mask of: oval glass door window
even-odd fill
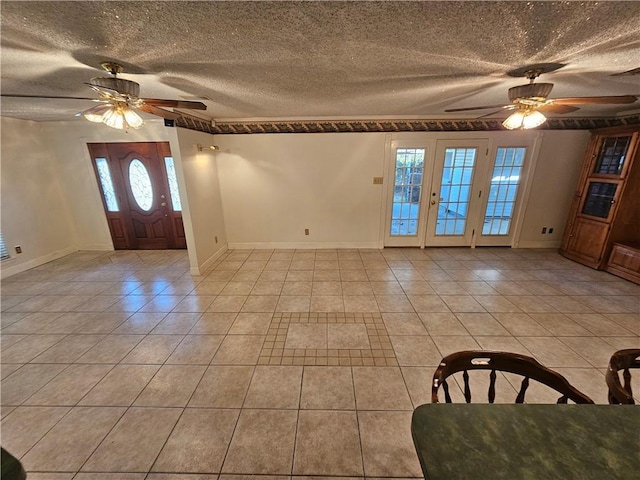
[[[148,211],[151,209],[153,202],[153,192],[151,180],[148,172],[142,161],[135,159],[131,161],[129,168],[129,177],[132,193],[136,201],[141,209]]]

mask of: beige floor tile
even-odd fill
[[[564,376],[569,382],[573,386],[583,393],[590,397],[596,404],[609,404],[607,396],[608,390],[606,384],[604,374],[596,368],[560,368],[553,369]]]
[[[2,432],[2,447],[13,454],[16,458],[20,458],[39,441],[42,437],[48,431],[65,415],[70,411],[70,407],[18,407],[3,419],[1,424]]]
[[[477,336],[473,338],[480,345],[481,349],[486,350],[509,352],[522,354],[528,356],[533,356],[515,337],[509,336]]]
[[[380,312],[414,312],[414,309],[412,305],[406,295],[402,294],[403,295],[376,295],[376,299]]]
[[[0,376],[3,380],[23,366],[25,364],[2,364],[0,367]]]
[[[279,297],[278,295],[253,294],[249,295],[241,310],[243,312],[274,312],[278,301]]]
[[[63,313],[35,312],[20,312],[12,313],[3,311],[2,334],[30,334],[37,333],[63,315]],[[4,306],[6,295],[2,295],[2,303]],[[56,332],[60,334],[65,332]]]
[[[401,294],[405,293],[400,284],[395,279],[388,281],[370,281],[371,288],[374,294],[379,295],[386,295]],[[345,292],[345,296],[349,293]]]
[[[150,332],[152,334],[186,334],[190,331],[200,318],[201,314],[196,312],[173,312],[165,316]]]
[[[409,280],[407,281],[401,281],[401,286],[403,290],[406,295],[434,295],[435,292],[428,282],[421,280],[416,281],[414,280]]]
[[[342,475],[346,476],[363,475],[363,469],[357,418],[355,411],[303,411],[299,414],[293,470],[293,475]]]
[[[539,324],[542,326],[554,336],[589,336],[593,334],[569,318],[566,314],[558,313],[530,313],[529,315]]]
[[[467,293],[474,296],[491,295],[499,295],[499,293],[488,284],[482,281],[459,281],[458,284],[465,291],[462,293]],[[472,276],[476,274],[471,273]]]
[[[141,342],[144,337],[143,335],[109,335],[101,341],[83,355],[77,361],[80,363],[118,363],[132,350]]]
[[[159,369],[159,365],[116,365],[79,403],[79,405],[90,406],[130,406],[144,388]]]
[[[75,473],[66,472],[68,473],[60,472],[28,472],[29,480],[71,480],[79,477],[74,477]]]
[[[304,369],[300,402],[300,409],[337,410],[355,410],[355,398],[352,375],[350,367],[306,366]]]
[[[344,312],[344,304],[342,296],[331,296],[328,295],[324,296],[311,296],[310,311],[313,312]]]
[[[289,271],[286,277],[286,283],[305,282],[310,283],[313,279],[313,269],[306,270],[304,269],[296,269]],[[311,285],[308,285],[306,284],[299,286],[305,290],[305,294],[311,294]],[[293,285],[290,285],[289,288],[295,289],[299,287]],[[282,294],[287,294],[283,289]]]
[[[589,313],[574,314],[568,313],[567,316],[575,322],[586,329],[593,334],[599,336],[634,336],[633,332],[625,328],[614,321],[600,314],[587,314]]]
[[[617,349],[598,337],[564,337],[559,340],[568,346],[586,360],[588,361],[591,366],[599,368],[606,368],[609,362],[610,357]],[[568,367],[571,365],[562,365]]]
[[[290,324],[288,328],[285,344],[285,348],[290,349],[324,349],[328,348],[327,331],[327,325],[317,324]]]
[[[365,274],[365,281],[344,281],[345,274],[341,270],[341,278],[343,278],[342,291],[344,295],[373,295],[373,290]]]
[[[404,366],[437,366],[441,360],[442,356],[431,338],[427,336],[411,337],[413,336],[390,336],[391,342],[397,358],[399,365]]]
[[[565,344],[558,339],[553,337],[518,337],[518,339],[533,355],[538,361],[548,368],[567,367],[592,367],[592,365]],[[587,338],[585,337],[561,337],[564,338]]]
[[[401,370],[410,398],[414,408],[422,404],[431,403],[431,386],[433,377],[436,367],[431,368],[427,367],[402,367]]]
[[[640,347],[640,337],[631,337],[627,336],[621,337],[608,337],[601,337],[605,342],[612,346],[617,350],[636,348],[636,349]]]
[[[244,334],[265,335],[268,331],[272,316],[272,313],[239,313],[227,334]]]
[[[255,285],[255,281],[229,281],[219,295],[248,295],[251,291]]]
[[[126,408],[118,407],[76,407],[50,430],[22,460],[26,470],[47,471],[78,471],[83,464],[124,413]]]
[[[304,295],[288,295],[290,296],[281,295],[276,308],[276,312],[308,312],[310,307],[310,296]],[[286,282],[285,287],[286,289]]]
[[[151,299],[151,301],[144,305],[138,312],[162,312],[167,313],[172,311],[185,297],[184,295],[157,295]]]
[[[143,479],[148,480],[216,480],[220,477],[216,474],[183,474],[161,473],[150,473]]]
[[[221,365],[256,365],[265,337],[262,335],[227,335],[212,360],[212,364]]]
[[[239,312],[247,298],[247,295],[228,295],[226,296],[218,296],[207,309],[207,312]]]
[[[458,351],[473,350],[478,350],[480,347],[472,336],[460,336],[433,336],[431,337],[440,352],[442,357],[449,355]]]
[[[523,312],[530,313],[551,313],[555,312],[555,308],[550,305],[540,296],[528,295],[520,295],[518,296],[511,296],[505,297],[512,303],[520,308]]]
[[[426,328],[429,335],[468,335],[466,328],[462,325],[454,314],[450,312],[434,313],[426,312],[422,312],[418,314],[423,324]]]
[[[107,334],[111,333],[129,317],[130,313],[97,313],[99,314],[94,314],[89,318],[85,319],[74,332],[77,334],[101,334],[99,333]]]
[[[27,363],[45,351],[65,338],[65,335],[29,335],[29,337],[22,340],[20,343],[2,350],[1,357],[3,363]]]
[[[640,335],[640,314],[629,313],[625,313],[619,314],[613,313],[615,314],[605,314],[606,317],[612,320],[618,324],[631,331],[637,335]]]
[[[250,293],[250,296],[269,295],[280,296],[284,283],[284,281],[277,280],[273,279],[263,278],[261,277],[255,284],[253,288]],[[285,273],[286,277],[286,272],[282,272]]]
[[[69,335],[32,360],[32,362],[39,363],[71,363],[75,361],[95,345],[106,337],[103,335]]]
[[[422,473],[416,453],[412,442],[410,428],[412,411],[405,412],[358,412],[358,417],[364,464],[365,476],[396,477],[422,477]]]
[[[389,334],[390,335],[426,335],[428,334],[423,324],[416,313],[383,313],[382,316],[383,320]]]
[[[182,340],[185,335],[149,335],[142,340],[122,361],[122,363],[141,364],[163,364]]]
[[[440,297],[451,311],[455,313],[478,312],[484,312],[486,311],[482,305],[475,300],[475,298],[470,295],[442,295]]]
[[[371,347],[366,326],[361,324],[352,325],[348,324],[329,324],[327,327],[328,349],[369,349]]]
[[[75,313],[70,312],[62,314],[54,320],[48,323],[38,330],[38,333],[43,334],[70,334],[77,330],[80,325],[92,317],[96,313],[87,313],[83,312]]]
[[[68,365],[58,364],[28,364],[21,368],[12,375],[2,382],[2,388],[0,392],[2,405],[20,405],[32,395],[59,374]]]
[[[486,335],[509,335],[509,333],[490,313],[455,313],[456,316],[460,322],[470,334],[475,336]]]
[[[436,313],[434,312],[447,313],[451,311],[445,302],[437,295],[415,295],[411,294],[408,298],[416,311],[421,312]]]
[[[153,378],[143,390],[134,403],[135,406],[163,407],[182,407],[186,406],[206,370],[206,366],[186,365],[163,365]]]
[[[295,436],[298,412],[294,410],[257,410],[243,409],[241,414],[222,468],[222,473],[242,473],[251,472],[255,474],[290,475],[292,468]]]
[[[218,295],[222,291],[225,286],[227,282],[225,281],[209,281],[205,280],[197,285],[191,293],[191,294],[195,295],[212,296]]]
[[[223,335],[227,333],[233,322],[238,314],[236,313],[204,313],[199,319],[189,333],[192,334],[218,334]]]
[[[480,303],[485,309],[487,311],[492,313],[497,312],[521,312],[522,310],[516,305],[510,301],[506,297],[499,295],[476,295],[474,297],[478,303]]]
[[[375,313],[379,312],[378,304],[377,304],[375,295],[343,295],[343,299],[345,308],[345,312],[354,312]]]
[[[188,407],[234,408],[241,408],[251,381],[255,367],[251,366],[210,366],[205,373],[190,400]]]
[[[62,406],[67,405],[71,406],[77,404],[86,394],[90,390],[113,368],[113,365],[103,364],[98,365],[86,364],[81,365],[71,365],[25,401],[24,405],[43,405]]]
[[[299,408],[299,402],[303,368],[300,366],[257,366],[254,372],[244,404],[244,408],[287,409],[295,409]]]
[[[412,406],[402,374],[400,369],[396,367],[353,367],[353,375],[357,410],[412,410]]]
[[[469,293],[462,285],[457,282],[451,281],[430,281],[429,284],[432,288],[435,293],[439,295],[464,295]]]
[[[167,360],[166,364],[179,364],[202,365],[208,365],[211,361],[216,352],[224,339],[224,335],[187,335],[178,346]]]
[[[310,296],[312,292],[312,285],[313,285],[311,280],[305,281],[296,280],[292,280],[288,277],[286,282],[284,284],[282,290],[281,295],[288,296]],[[301,275],[293,275],[292,278],[301,277]],[[289,272],[291,274],[295,272]],[[300,272],[296,272],[299,274]]]
[[[312,296],[338,296],[342,295],[342,287],[340,281],[314,281],[312,285]]]
[[[544,302],[545,301],[559,312],[564,313],[593,313],[593,309],[589,307],[585,304],[574,299],[568,296],[554,295],[552,296],[548,296],[544,298]]]
[[[91,472],[148,472],[174,427],[183,409],[171,408],[130,408],[112,430],[83,466],[81,470]]]
[[[204,473],[219,472],[230,442],[240,411],[224,409],[200,409],[186,408],[153,466],[153,470],[163,472]]]

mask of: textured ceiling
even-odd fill
[[[550,97],[640,94],[640,76],[611,76],[640,66],[640,2],[263,2],[16,2],[1,0],[1,93],[92,97],[84,83],[104,73],[98,64],[112,59],[126,66],[123,77],[141,83],[141,96],[161,98],[206,98],[207,112],[196,112],[216,119],[387,118],[471,118],[487,112],[463,114],[444,114],[446,108],[508,103],[507,88],[527,82],[507,75],[508,71],[531,64],[555,62],[567,65],[540,80],[556,84]],[[72,119],[74,113],[92,104],[81,100],[2,99],[2,115],[33,120]],[[606,116],[638,112],[640,104],[585,106],[572,116]]]

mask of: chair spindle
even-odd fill
[[[445,394],[445,399],[446,403],[452,403],[452,400],[449,391],[448,382],[447,384],[446,380],[443,380],[441,384],[442,387]]]
[[[516,398],[515,404],[516,403],[523,403],[525,397],[526,391],[529,385],[529,377],[525,376],[521,384],[521,388]]]
[[[633,397],[632,389],[631,384],[631,374],[629,370],[629,368],[625,368],[623,372],[624,386],[624,390],[628,393],[630,397]]]
[[[471,403],[471,394],[469,382],[469,376],[467,371],[466,370],[463,372],[464,386],[464,395],[466,402],[467,403]]]
[[[568,398],[565,394],[558,399],[557,404],[567,404],[568,402]]]
[[[495,399],[495,390],[496,376],[496,372],[495,370],[491,370],[490,375],[490,383],[488,393],[488,399],[489,403],[493,404]]]

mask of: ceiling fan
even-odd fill
[[[634,95],[579,97],[574,97],[550,99],[548,97],[553,87],[553,83],[535,83],[536,79],[542,74],[552,70],[537,66],[521,71],[530,83],[513,87],[508,90],[510,105],[496,105],[448,109],[444,112],[456,112],[489,109],[499,109],[481,117],[486,117],[505,110],[516,110],[501,124],[508,129],[528,129],[537,127],[546,121],[543,112],[562,114],[570,113],[580,109],[574,105],[613,104],[627,104],[634,103],[638,97]]]
[[[117,77],[123,70],[120,64],[105,61],[101,65],[111,76],[92,78],[87,85],[98,94],[100,98],[26,95],[1,94],[2,97],[56,99],[89,100],[99,104],[76,114],[76,116],[83,116],[89,121],[101,123],[116,129],[138,128],[143,125],[143,121],[136,111],[141,111],[167,119],[175,120],[181,115],[165,108],[181,108],[199,110],[206,110],[207,106],[203,102],[178,100],[170,100],[139,97],[140,85],[136,82]]]

